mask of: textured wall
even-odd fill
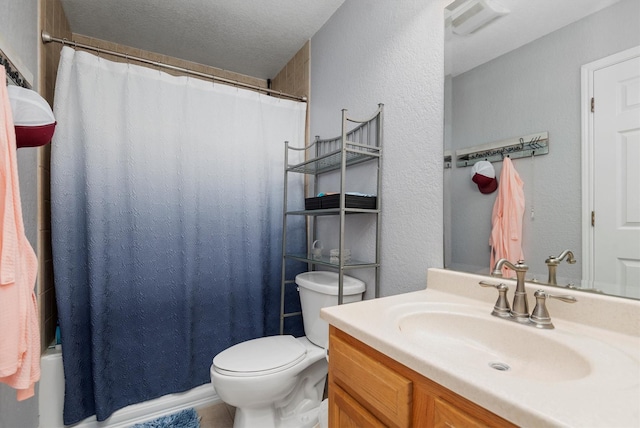
[[[401,6],[395,1],[352,0],[345,3],[311,40],[311,136],[331,137],[340,134],[341,109],[347,108],[354,117],[366,117],[374,112],[378,103],[385,104],[383,160],[382,213],[381,295],[389,295],[425,288],[427,267],[442,267],[442,165],[443,45],[443,3],[438,1],[403,1]],[[371,240],[364,238],[373,232],[372,222],[351,216],[347,224],[350,231],[347,242],[355,256],[355,248],[373,246]],[[371,191],[374,186],[356,171],[351,183],[347,190]],[[335,225],[327,225],[319,239],[336,242]],[[370,273],[361,270],[348,272],[372,285]],[[373,286],[368,286],[367,297],[372,297]]]
[[[569,247],[576,255],[578,263],[574,265],[563,264],[559,276],[577,278],[581,277],[581,145],[580,66],[595,60],[640,44],[640,30],[638,23],[640,4],[637,0],[625,0],[476,68],[453,78],[452,140],[453,150],[541,131],[548,131],[550,140],[549,154],[529,159],[514,159],[514,165],[524,182],[526,209],[523,225],[523,249],[531,274],[542,280],[546,279],[545,259]],[[489,235],[491,227],[491,212],[496,193],[484,196],[470,179],[470,168],[453,168],[450,172],[452,260],[460,268],[479,271],[489,269]],[[501,171],[502,163],[497,161],[494,165],[497,175]],[[533,204],[534,218],[529,213]]]

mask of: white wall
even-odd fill
[[[541,281],[547,279],[545,259],[551,255],[558,255],[565,249],[571,249],[579,261],[574,265],[562,264],[557,275],[575,281],[581,277],[581,138],[580,67],[585,64],[640,44],[640,1],[624,0],[616,4],[485,64],[453,78],[452,140],[453,150],[548,130],[550,141],[549,154],[526,159],[517,159],[512,162],[524,182],[526,206],[523,224],[523,251],[531,274]],[[452,260],[461,268],[489,272],[489,235],[491,227],[491,212],[496,194],[482,195],[470,178],[470,168],[454,168],[451,172]],[[501,171],[502,163],[497,161],[494,165],[497,175]],[[533,204],[534,218],[529,214]]]
[[[0,45],[7,55],[12,55],[17,66],[22,66],[25,75],[31,74],[33,78],[32,85],[37,88],[38,40],[38,0],[0,0]],[[37,154],[36,149],[23,148],[18,151],[18,165],[21,197],[26,234],[34,249],[36,248],[37,230]],[[38,401],[37,397],[18,403],[15,397],[16,391],[0,383],[0,428],[31,427],[38,427]]]
[[[443,266],[442,170],[443,80],[443,1],[407,0],[400,2],[392,0],[348,0],[311,39],[311,93],[310,98],[311,136],[332,137],[340,134],[341,109],[345,108],[355,117],[367,117],[375,111],[379,102],[385,104],[384,123],[382,205],[381,295],[390,295],[425,288],[427,268]],[[351,218],[351,228],[356,231],[350,238],[360,245],[362,233],[373,229],[369,223]],[[370,272],[349,271],[349,275],[357,276],[370,283]],[[367,191],[371,183],[362,183],[362,191]],[[368,287],[367,298],[372,296],[372,287]]]

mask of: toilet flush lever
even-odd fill
[[[506,318],[511,316],[511,309],[506,295],[509,288],[506,284],[502,283],[496,284],[484,281],[480,281],[479,284],[483,287],[493,287],[497,289],[499,294],[498,298],[494,306],[494,308],[491,314],[498,317]]]

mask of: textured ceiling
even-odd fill
[[[72,32],[204,64],[264,79],[273,78],[304,44],[330,17],[345,0],[60,0],[70,24]]]
[[[312,37],[342,4],[346,0],[61,0],[73,32],[265,79],[274,77],[308,39]],[[446,72],[456,75],[512,50],[619,1],[614,0],[493,0],[512,12],[470,36],[453,36],[448,39]],[[403,7],[399,0],[396,7]]]

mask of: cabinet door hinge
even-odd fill
[[[594,97],[592,97],[590,103],[590,107],[592,114],[595,110],[595,101]]]
[[[593,228],[595,225],[595,211],[592,211],[591,214],[591,224]]]

